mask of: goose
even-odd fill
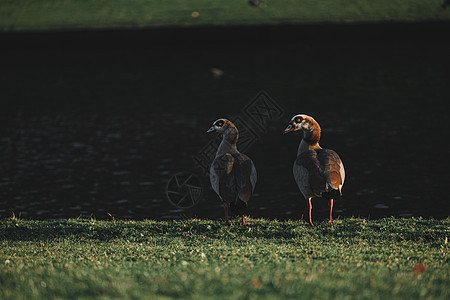
[[[345,178],[345,172],[343,164],[339,156],[335,151],[328,149],[324,149],[318,144],[321,136],[321,129],[317,121],[313,118],[304,114],[299,114],[293,116],[283,134],[295,131],[303,131],[303,137],[298,148],[297,157],[293,166],[293,172],[295,180],[300,190],[304,197],[308,202],[309,214],[309,222],[311,226],[314,226],[311,215],[312,209],[312,205],[311,201],[313,198],[320,197],[328,201],[330,215],[328,223],[332,223],[332,212],[334,199],[339,199],[342,195],[342,189]]]
[[[217,150],[216,155],[210,167],[210,177],[211,185],[213,189],[223,202],[225,214],[226,225],[230,225],[228,217],[228,209],[230,208],[233,213],[238,214],[242,214],[242,221],[241,225],[248,225],[251,223],[245,222],[244,215],[244,211],[247,206],[247,203],[252,195],[257,179],[257,174],[256,169],[251,159],[247,156],[239,152],[236,145],[239,135],[238,130],[232,122],[226,119],[222,118],[215,121],[207,133],[216,132],[222,135],[222,140]]]

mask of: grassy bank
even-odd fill
[[[328,22],[347,23],[358,22],[427,21],[450,20],[450,8],[443,8],[444,0],[387,0],[377,1],[363,0],[359,1],[333,0],[319,1],[308,0],[299,2],[294,0],[284,1],[265,0],[260,7],[254,7],[250,5],[248,0],[231,0],[227,1],[201,0],[188,1],[178,0],[161,1],[149,0],[126,1],[122,0],[95,0],[83,1],[49,0],[42,1],[20,0],[0,0],[0,31],[44,30],[106,28],[137,28],[167,26],[232,25],[289,24]]]
[[[55,222],[6,220],[0,221],[0,299],[18,299],[62,297],[105,298],[138,298],[156,296],[163,298],[182,297],[205,298],[254,298],[260,296],[268,297],[317,298],[326,299],[347,297],[360,299],[419,298],[448,299],[450,295],[450,270],[448,258],[448,241],[450,220],[400,219],[387,218],[375,221],[351,218],[337,221],[332,225],[321,224],[312,229],[302,222],[254,220],[252,227],[243,227],[236,224],[229,228],[222,226],[222,221],[201,220],[171,221],[114,221],[72,220]]]

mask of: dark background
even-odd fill
[[[299,135],[280,135],[294,114],[307,113],[316,118],[323,130],[321,145],[339,152],[347,171],[343,200],[335,204],[336,216],[360,216],[374,218],[389,216],[448,217],[449,207],[447,196],[449,153],[446,143],[448,139],[448,102],[450,94],[450,57],[449,22],[437,23],[401,24],[303,25],[299,26],[202,28],[72,32],[0,33],[0,88],[1,92],[0,129],[0,217],[5,218],[13,214],[29,219],[54,219],[91,216],[99,219],[118,218],[165,218],[196,217],[217,218],[223,216],[219,200],[209,187],[209,181],[191,160],[212,137],[204,133],[217,118],[239,115],[247,104],[263,89],[285,111],[284,116],[270,123],[266,130],[246,153],[253,159],[258,171],[256,194],[250,202],[248,214],[254,217],[299,219],[306,213],[306,202],[299,192],[292,175],[292,166],[300,139]],[[179,171],[189,171],[199,175],[205,194],[199,205],[187,210],[178,209],[168,202],[165,195],[166,183]],[[318,199],[313,202],[315,218],[326,218],[327,205]],[[210,68],[223,70],[223,76],[215,79]]]

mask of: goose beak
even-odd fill
[[[206,133],[210,133],[215,131],[215,129],[213,125]]]
[[[285,134],[294,130],[294,125],[293,127],[290,123],[287,128],[284,130],[283,134]]]

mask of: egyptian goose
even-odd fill
[[[321,133],[321,129],[319,125],[312,117],[302,114],[298,114],[291,119],[287,128],[285,129],[284,134],[293,131],[303,131],[303,137],[298,148],[297,157],[293,166],[293,172],[295,180],[301,192],[308,201],[309,215],[310,226],[314,226],[312,220],[311,214],[312,208],[311,200],[316,197],[320,197],[326,200],[329,200],[330,216],[328,223],[332,223],[332,217],[333,199],[339,198],[342,194],[341,190],[345,179],[345,172],[343,164],[337,153],[329,149],[322,149],[319,144]]]
[[[233,213],[242,214],[242,225],[248,225],[244,218],[244,210],[247,206],[248,201],[252,195],[257,179],[257,175],[255,167],[251,159],[247,156],[239,152],[236,145],[239,135],[238,130],[232,122],[226,119],[217,119],[206,133],[215,132],[222,134],[222,140],[210,168],[210,179],[212,187],[224,204],[226,225],[230,225],[228,218],[228,207]]]

